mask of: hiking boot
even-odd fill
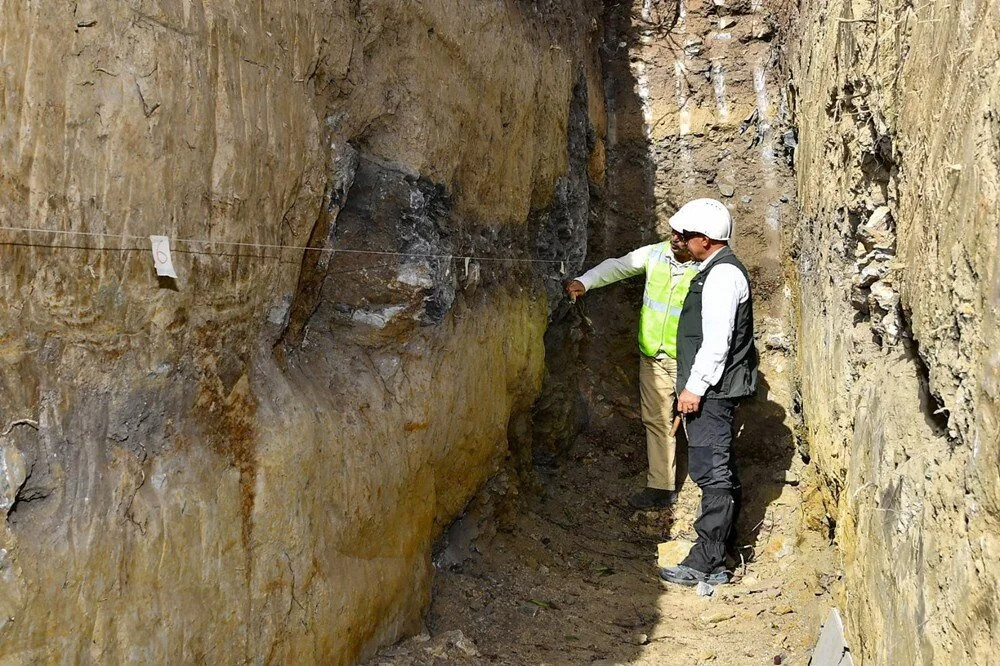
[[[728,584],[731,579],[730,573],[725,570],[721,570],[707,575],[705,583],[706,582],[710,585]]]
[[[632,495],[628,499],[628,504],[635,509],[651,509],[664,508],[677,502],[677,492],[672,490],[666,490],[647,487],[641,491]]]
[[[681,564],[673,567],[659,569],[659,576],[663,581],[680,585],[692,587],[697,585],[700,581],[711,585],[725,584],[729,582],[729,574],[725,571],[721,571],[709,574],[699,571],[685,565]]]

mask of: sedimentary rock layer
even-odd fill
[[[801,6],[801,23],[793,60],[800,144],[796,159],[802,212],[794,237],[800,301],[798,341],[803,406],[810,451],[820,471],[828,522],[842,548],[847,575],[846,616],[854,650],[871,663],[993,663],[999,658],[993,630],[1000,619],[1000,500],[998,402],[1000,395],[998,239],[1000,235],[1000,116],[998,4],[983,1],[962,3],[808,2]]]
[[[595,10],[586,2],[475,2],[236,2],[212,2],[0,3],[0,225],[81,232],[79,236],[3,231],[0,397],[0,492],[6,520],[0,533],[0,658],[15,661],[345,663],[417,626],[427,598],[431,541],[505,458],[508,422],[529,411],[543,375],[542,337],[561,260],[569,271],[583,259],[587,174],[599,178],[603,128]],[[205,241],[175,244],[176,281],[155,278],[146,235]],[[450,255],[528,258],[543,250],[554,265],[450,259]],[[305,246],[404,253],[400,256],[302,251]],[[571,115],[586,137],[582,164],[574,144]]]

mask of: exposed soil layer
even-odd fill
[[[1000,356],[1000,86],[1000,4],[986,0],[961,2],[802,2],[800,24],[788,48],[797,92],[796,120],[802,135],[796,162],[801,211],[790,242],[800,302],[798,358],[805,429],[826,509],[818,514],[835,532],[848,583],[842,603],[852,648],[865,663],[986,664],[1000,661],[996,629],[1000,622]]]

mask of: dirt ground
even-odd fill
[[[741,540],[754,546],[743,550],[750,563],[736,565],[733,583],[717,587],[712,598],[698,596],[694,588],[667,587],[657,579],[657,543],[670,541],[676,549],[694,537],[691,527],[699,497],[698,489],[688,481],[675,508],[662,511],[632,512],[624,501],[629,490],[642,486],[645,470],[645,450],[641,422],[622,416],[611,426],[583,434],[565,462],[544,472],[543,490],[517,518],[512,530],[499,532],[487,543],[473,543],[466,561],[439,567],[425,633],[380,652],[370,664],[696,664],[807,664],[821,624],[831,605],[831,589],[840,581],[833,550],[820,533],[800,531],[802,494],[796,480],[798,458],[789,473],[774,467],[775,457],[746,459],[742,471],[748,504],[741,521]]]

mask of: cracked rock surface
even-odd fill
[[[1000,115],[998,6],[989,1],[958,3],[803,2],[790,62],[797,98],[798,149],[796,155],[802,221],[791,231],[799,304],[799,367],[806,434],[824,500],[815,510],[814,522],[834,530],[845,564],[844,617],[853,651],[868,663],[994,663],[999,657],[994,628],[1000,620],[1000,477],[997,472],[1000,443],[998,328],[1000,309],[1000,197]]]

